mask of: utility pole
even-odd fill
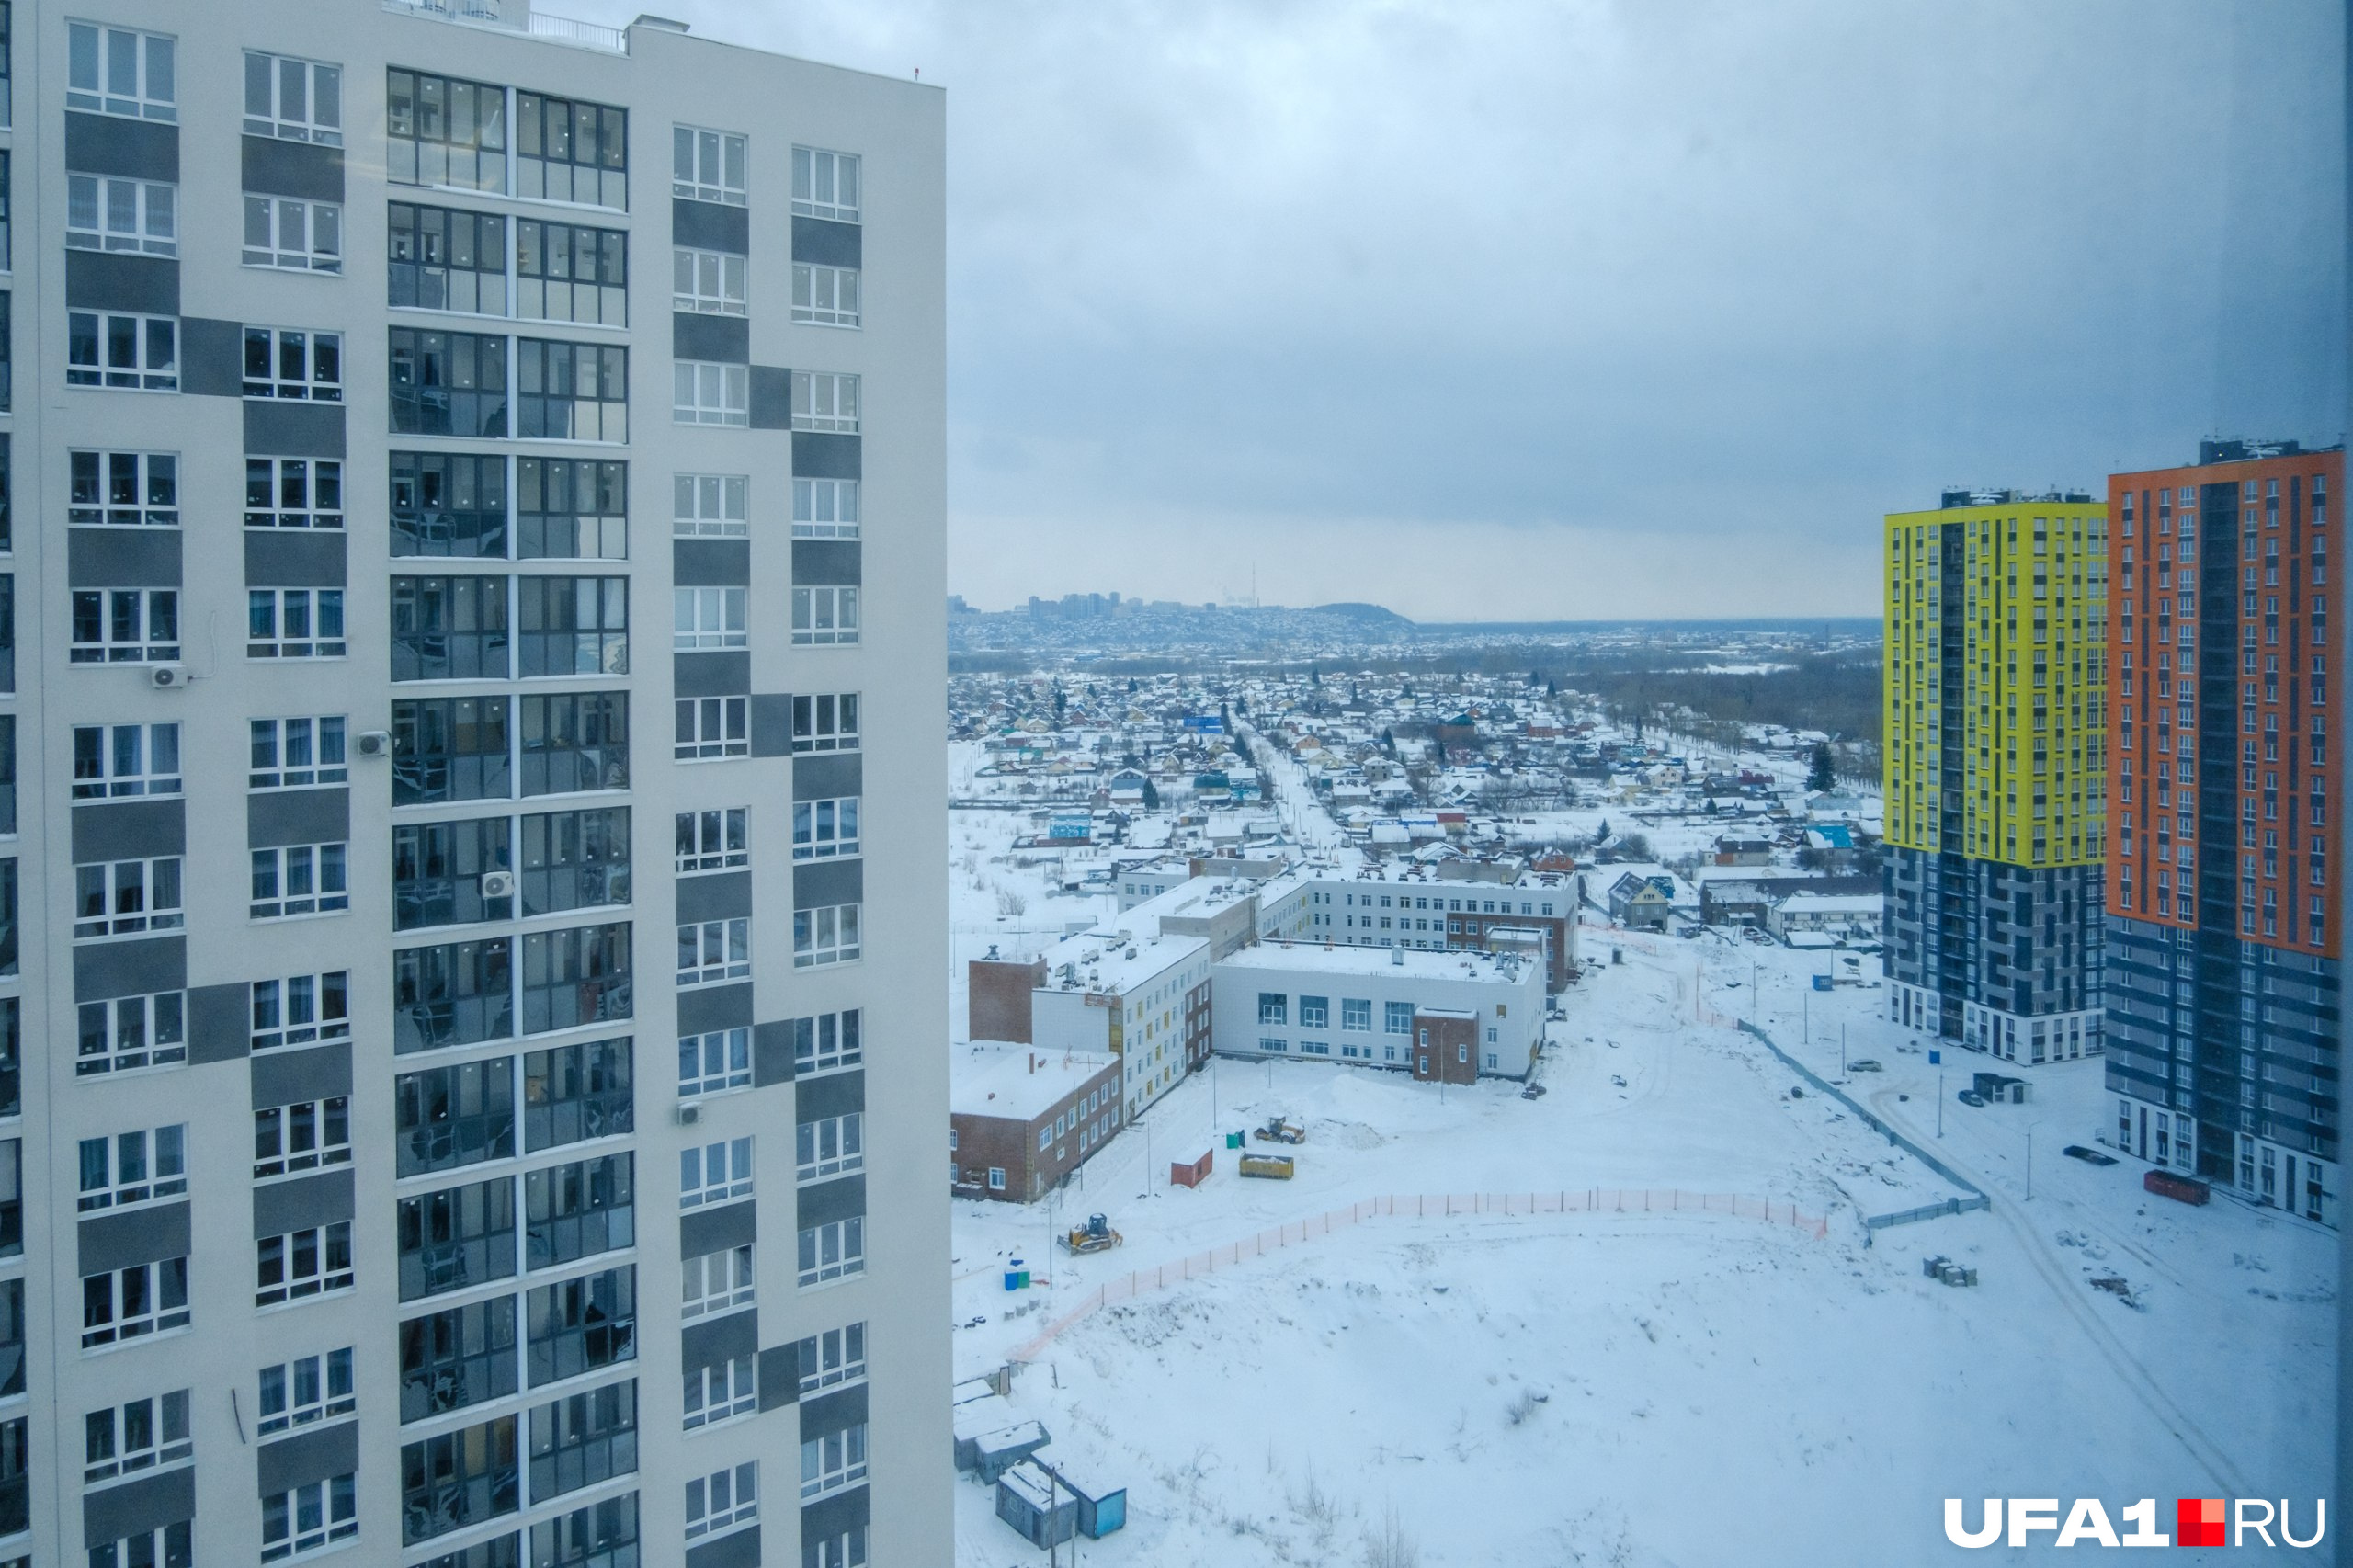
[[[1840,1025],[1841,1076],[1845,1076],[1847,1071],[1846,1036],[1846,1024],[1842,1021]]]
[[[2026,1130],[2026,1201],[2032,1201],[2032,1137],[2033,1128],[2030,1124]]]
[[[1938,1118],[1937,1137],[1940,1140],[1942,1136],[1943,1108],[1944,1098],[1943,1093],[1944,1076],[1940,1071],[1938,1076],[1937,1100],[1938,1104]]]

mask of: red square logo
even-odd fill
[[[2187,1547],[2221,1547],[2226,1545],[2226,1500],[2216,1498],[2177,1499],[2176,1545]]]

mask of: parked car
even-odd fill
[[[1874,1073],[1882,1071],[1881,1063],[1875,1059],[1856,1059],[1849,1062],[1847,1069],[1849,1073]]]
[[[2097,1166],[2108,1166],[2118,1163],[2117,1158],[2087,1146],[2070,1144],[2062,1151],[2066,1155]]]
[[[1958,1092],[1957,1097],[1962,1104],[1982,1108],[1988,1104],[1986,1098],[1972,1089],[1964,1089]]]

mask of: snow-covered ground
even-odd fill
[[[1336,1065],[1225,1062],[1186,1084],[1120,1136],[1053,1205],[955,1204],[957,1372],[983,1372],[1110,1279],[1377,1195],[1651,1188],[1740,1195],[1828,1218],[1828,1233],[1714,1211],[1377,1217],[1102,1310],[1074,1324],[1018,1372],[1012,1403],[1052,1431],[1055,1448],[1130,1486],[1129,1528],[1079,1555],[1112,1565],[1366,1564],[1372,1537],[1412,1545],[1421,1564],[1898,1564],[1961,1556],[1941,1538],[1944,1496],[2149,1497],[2315,1494],[2329,1460],[2335,1244],[2325,1233],[2222,1199],[2200,1210],[2143,1195],[2136,1162],[2095,1168],[2060,1152],[2093,1140],[2107,1112],[2097,1060],[2031,1071],[2031,1103],[1970,1109],[1949,1098],[1983,1058],[1948,1051],[1942,1086],[1917,1041],[1878,1017],[1883,990],[1809,988],[1831,955],[1587,930],[1587,978],[1565,997],[1535,1102],[1502,1083],[1445,1091]],[[1869,1248],[1860,1217],[1936,1199],[1952,1189],[1817,1093],[1790,1097],[1794,1075],[1720,1018],[1757,1017],[1792,1052],[1836,1078],[1840,1051],[1884,1063],[1849,1089],[1989,1190],[1993,1210],[1884,1231]],[[988,885],[1030,875],[990,861],[993,829],[957,813],[957,967],[999,931],[1053,926],[1081,900],[1032,899],[1026,918],[999,918]],[[1293,1182],[1240,1180],[1221,1145],[1216,1174],[1198,1191],[1167,1187],[1167,1164],[1278,1112],[1308,1126]],[[993,1492],[961,1480],[961,1568],[1030,1563],[1042,1556],[993,1517]],[[1086,1260],[1061,1257],[1047,1238],[1094,1209],[1108,1213],[1126,1245]],[[1922,1277],[1921,1258],[1940,1252],[1980,1269],[1979,1288],[1951,1289]],[[1048,1282],[1007,1294],[1001,1268],[1018,1254]],[[2086,1283],[2111,1273],[2127,1278],[2138,1309]]]

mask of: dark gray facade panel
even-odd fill
[[[180,391],[188,395],[239,397],[243,395],[243,326],[240,323],[197,317],[183,317],[179,323]]]
[[[180,274],[177,261],[156,257],[76,250],[64,253],[68,308],[122,311],[161,315],[177,315],[180,303]]]
[[[749,870],[687,876],[676,881],[677,918],[679,924],[749,916],[751,913],[752,883]]]
[[[345,199],[345,159],[342,148],[244,135],[242,139],[241,170],[243,188],[249,192],[291,197],[340,204]]]
[[[191,1249],[190,1205],[182,1200],[81,1221],[77,1226],[77,1269],[84,1277],[154,1261],[187,1256]]]
[[[832,1494],[811,1504],[801,1511],[801,1528],[804,1540],[821,1540],[837,1537],[847,1530],[870,1525],[870,1489],[864,1484],[854,1489]]]
[[[857,585],[861,582],[862,547],[858,541],[795,540],[791,545],[792,584],[797,586],[825,585]]]
[[[188,992],[187,1024],[189,1061],[193,1064],[243,1059],[250,1053],[249,987],[244,983],[229,983],[192,988]]]
[[[673,198],[673,243],[678,246],[748,255],[750,230],[748,209],[745,207]]]
[[[683,539],[674,540],[674,585],[681,586],[702,585],[747,586],[752,580],[749,540]]]
[[[256,1109],[346,1096],[352,1092],[353,1074],[351,1047],[346,1041],[309,1049],[267,1051],[251,1058],[251,1104]]]
[[[80,945],[74,949],[75,1001],[85,1002],[179,990],[186,988],[186,938],[180,935],[131,941]]]
[[[84,1540],[94,1545],[102,1545],[195,1518],[195,1471],[192,1466],[164,1472],[125,1484],[84,1493],[82,1502]]]
[[[757,1310],[749,1308],[719,1317],[699,1320],[683,1326],[680,1335],[682,1371],[688,1374],[757,1353]]]
[[[347,540],[341,529],[316,530],[267,528],[244,531],[245,576],[248,586],[339,587],[347,582]]]
[[[758,1408],[762,1413],[793,1403],[798,1400],[799,1356],[797,1346],[788,1345],[759,1350],[757,1369]]]
[[[67,529],[69,585],[75,587],[178,587],[182,582],[182,529],[153,528],[75,528]]]
[[[783,756],[790,755],[791,736],[791,699],[788,694],[760,694],[752,696],[750,710],[750,735],[751,754],[755,756]]]
[[[752,1027],[753,1017],[753,985],[748,982],[737,984],[688,988],[677,993],[677,1028],[681,1036],[708,1033],[722,1029]]]
[[[176,184],[180,178],[179,137],[177,126],[70,110],[65,115],[64,168],[76,173],[119,176]]]
[[[862,1068],[847,1072],[830,1074],[798,1082],[795,1086],[795,1112],[797,1121],[806,1122],[865,1110]]]
[[[256,1452],[257,1495],[265,1499],[306,1484],[356,1472],[358,1466],[358,1423],[347,1420],[341,1424],[261,1446]]]
[[[673,355],[674,358],[749,365],[749,322],[745,316],[695,312],[673,312]]]
[[[794,871],[794,908],[798,910],[862,903],[862,862],[853,860],[795,865]]]
[[[801,1441],[807,1442],[864,1424],[869,1418],[868,1385],[859,1383],[800,1402],[799,1415]]]
[[[795,1069],[792,1036],[793,1025],[789,1021],[759,1023],[754,1029],[754,1079],[756,1088],[792,1082]]]
[[[347,1167],[294,1180],[259,1185],[253,1189],[253,1234],[256,1240],[294,1231],[348,1221],[354,1216],[354,1173]]]
[[[748,394],[748,426],[754,429],[790,430],[790,373],[789,369],[755,365],[750,366]]]
[[[286,846],[347,842],[350,836],[350,790],[338,786],[311,790],[256,791],[248,795],[248,848],[257,849]]]
[[[805,1229],[867,1213],[864,1176],[860,1174],[801,1188],[797,1193],[797,1227]]]
[[[793,433],[793,473],[798,477],[862,479],[861,436],[801,431]]]
[[[78,805],[72,810],[72,853],[76,864],[186,854],[185,800],[167,799]]]
[[[861,267],[862,225],[795,215],[791,220],[792,261],[854,268]]]
[[[749,652],[687,653],[674,654],[674,695],[679,699],[723,696],[745,696],[750,692]]]
[[[256,399],[244,403],[244,446],[247,455],[338,458],[346,456],[346,410],[340,405]]]
[[[680,1256],[687,1259],[753,1243],[756,1238],[756,1203],[748,1200],[688,1210],[679,1217]]]
[[[756,1523],[751,1527],[689,1548],[685,1554],[686,1568],[760,1568],[762,1526]]]
[[[862,755],[853,753],[802,756],[793,767],[793,797],[796,801],[859,796],[862,792]]]

